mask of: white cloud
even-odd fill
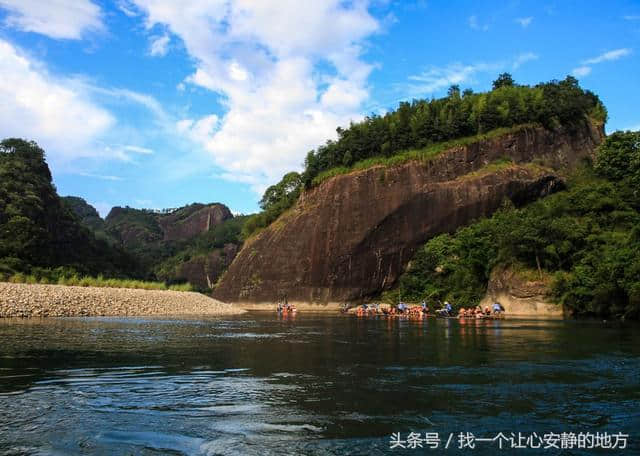
[[[395,85],[397,89],[410,97],[419,97],[431,94],[455,84],[456,85],[473,82],[476,75],[482,73],[491,73],[495,74],[509,68],[516,69],[527,62],[538,59],[537,55],[531,52],[527,52],[519,55],[511,62],[507,61],[488,63],[481,63],[469,64],[453,63],[443,67],[432,67],[418,75],[409,76],[409,83]]]
[[[577,77],[583,77],[588,75],[592,72],[592,67],[589,65],[593,65],[608,61],[614,61],[631,54],[632,50],[628,48],[622,48],[603,53],[595,57],[582,61],[580,66],[572,70],[572,74]]]
[[[522,65],[530,61],[536,60],[539,58],[537,54],[530,52],[529,52],[518,55],[512,64],[512,67],[514,70],[519,68]]]
[[[80,163],[88,164],[87,158],[94,164],[112,160],[135,163],[135,157],[153,155],[153,150],[139,145],[148,141],[144,138],[149,134],[118,122],[117,118],[103,105],[116,104],[138,104],[150,113],[150,119],[154,122],[153,135],[160,131],[175,135],[175,125],[171,117],[153,97],[124,89],[99,88],[79,77],[70,79],[51,75],[42,63],[32,58],[10,43],[0,39],[0,137],[20,137],[36,141],[47,152],[47,161],[54,171],[75,172],[80,168],[86,170]],[[115,176],[85,173],[85,176],[117,181]],[[124,145],[119,141],[128,141]]]
[[[463,65],[459,63],[455,63],[444,67],[433,67],[419,75],[414,75],[409,77],[410,83],[402,88],[402,90],[414,95],[419,95],[430,94],[455,84],[461,84],[470,81],[474,75],[480,72],[498,71],[500,67],[494,64],[487,64],[483,63],[467,65]]]
[[[24,31],[38,33],[56,39],[80,39],[88,31],[104,31],[100,7],[89,0],[0,0],[0,7],[8,11],[5,23],[9,26]]]
[[[153,150],[146,148],[138,146],[130,145],[115,145],[113,146],[104,146],[104,156],[108,158],[118,160],[129,163],[136,163],[134,155],[153,155]]]
[[[151,56],[162,56],[166,55],[168,51],[168,47],[170,40],[169,34],[165,34],[161,36],[152,37],[152,39],[149,52]]]
[[[470,28],[474,30],[484,31],[488,31],[490,29],[489,28],[488,24],[480,24],[478,20],[477,16],[473,15],[468,18],[468,23]]]
[[[519,25],[520,23],[521,27],[526,28],[530,25],[534,18],[531,16],[527,17],[518,18],[515,20]]]
[[[572,75],[576,77],[582,77],[586,76],[590,74],[592,70],[592,68],[588,66],[581,66],[572,70]]]
[[[144,155],[149,155],[153,154],[153,150],[146,148],[138,146],[130,145],[126,145],[122,148],[126,151]]]
[[[75,174],[77,174],[84,177],[88,177],[102,180],[113,181],[122,181],[123,179],[124,178],[118,176],[112,175],[104,175],[91,173],[83,172],[79,172]]]
[[[115,122],[114,117],[107,111],[94,103],[85,87],[77,81],[57,78],[48,74],[42,64],[28,57],[8,42],[0,40],[0,137],[22,137],[35,140],[47,151],[49,160],[66,161],[80,157],[94,156],[97,152],[93,146],[95,139],[107,131]]]
[[[130,17],[134,17],[138,15],[138,14],[135,9],[136,9],[134,5],[130,5],[132,4],[127,0],[117,0],[116,4],[119,10],[123,12],[126,16]]]
[[[596,57],[585,60],[582,63],[585,65],[589,65],[601,63],[606,61],[610,61],[617,60],[620,58],[631,54],[631,49],[627,48],[622,48],[620,49],[612,50],[599,55]]]
[[[292,1],[268,2],[244,0],[191,0],[178,3],[158,0],[132,0],[145,16],[148,29],[160,24],[182,39],[186,49],[196,63],[196,71],[184,82],[203,87],[220,94],[226,111],[223,116],[205,116],[200,119],[184,119],[178,125],[178,130],[210,151],[225,178],[250,183],[257,192],[277,180],[288,170],[299,169],[307,151],[335,136],[335,128],[359,117],[362,105],[369,95],[367,80],[373,66],[362,60],[366,37],[381,30],[381,24],[368,13],[368,0],[307,2]]]

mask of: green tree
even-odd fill
[[[493,81],[492,86],[494,90],[497,89],[504,87],[510,87],[515,85],[515,82],[512,77],[511,74],[505,72],[500,74],[497,79]]]

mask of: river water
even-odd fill
[[[251,455],[288,454],[494,454],[511,445],[498,434],[550,444],[542,435],[552,433],[617,434],[620,447],[626,439],[626,450],[605,450],[604,454],[640,454],[640,332],[638,326],[598,322],[526,320],[480,321],[435,320],[419,321],[373,319],[302,313],[292,320],[265,313],[251,313],[235,317],[179,319],[117,318],[21,320],[0,320],[0,454],[232,454]],[[578,449],[574,440],[574,450],[534,449],[521,439],[522,448],[502,450],[504,454],[600,454],[597,450]],[[414,450],[409,443],[390,449],[397,439],[405,443],[412,431]],[[473,441],[475,449],[459,450],[461,443]],[[460,438],[469,434],[486,441]]]

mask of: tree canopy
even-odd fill
[[[79,220],[61,200],[52,182],[51,174],[45,160],[45,153],[35,142],[12,138],[0,141],[0,272],[6,273],[19,272],[30,272],[31,268],[67,267],[81,273],[113,275],[134,275],[137,266],[130,256],[103,241],[96,239],[92,232],[80,224]]]

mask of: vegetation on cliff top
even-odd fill
[[[536,123],[550,129],[561,127],[570,128],[584,121],[585,117],[604,123],[607,117],[606,109],[595,94],[580,87],[577,80],[571,76],[561,81],[552,81],[534,86],[517,85],[507,73],[500,75],[488,93],[474,93],[468,89],[461,92],[458,86],[452,86],[445,98],[401,102],[398,109],[382,116],[374,114],[357,123],[353,123],[347,128],[337,128],[338,140],[330,141],[307,154],[302,173],[287,173],[282,181],[267,189],[261,203],[263,211],[248,221],[244,231],[245,237],[273,222],[277,217],[295,202],[303,188],[308,188],[331,176],[378,164],[395,164],[416,158],[431,157],[457,143],[445,143],[460,138],[467,138],[461,142],[479,140],[478,135],[484,135],[497,129],[508,128],[529,123]]]
[[[64,266],[83,274],[102,274],[119,277],[136,275],[138,267],[134,259],[124,252],[95,237],[91,231],[80,224],[75,215],[65,206],[56,192],[43,150],[35,143],[17,139],[5,139],[0,144],[0,272],[7,274],[18,272],[28,272],[33,268],[44,268]]]
[[[497,264],[514,264],[538,271],[543,275],[552,273],[551,297],[578,315],[640,318],[640,189],[640,132],[616,132],[607,138],[599,149],[594,167],[588,166],[576,172],[568,182],[568,189],[520,209],[505,207],[490,218],[485,218],[452,234],[444,234],[431,239],[418,251],[394,290],[384,293],[386,299],[396,301],[399,294],[406,300],[447,299],[461,306],[476,305],[485,293],[491,271]]]

